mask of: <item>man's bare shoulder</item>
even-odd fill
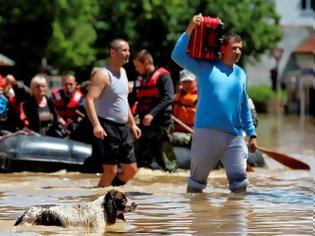
[[[93,77],[97,76],[98,77],[106,76],[104,77],[108,76],[108,72],[106,68],[96,67],[95,66],[92,70],[91,76]]]
[[[93,68],[91,76],[91,82],[102,83],[106,84],[110,83],[110,77],[108,72],[107,69],[103,68]]]

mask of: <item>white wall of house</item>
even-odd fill
[[[278,47],[285,49],[283,55],[279,63],[279,77],[282,78],[290,68],[290,59],[292,51],[302,42],[307,38],[314,29],[315,21],[314,16],[314,12],[311,8],[311,1],[315,1],[315,0],[275,0],[277,10],[281,17],[280,23],[282,27],[283,31],[283,36],[282,40],[278,43]],[[248,84],[249,86],[266,84],[271,85],[270,75],[270,71],[276,64],[275,60],[269,55],[269,52],[266,52],[266,54],[262,56],[260,62],[256,62],[252,64],[247,65],[246,70],[248,78]],[[302,9],[301,6],[302,1],[305,1],[306,9]]]
[[[315,1],[313,0],[275,0],[276,6],[278,12],[281,16],[282,17],[280,23],[285,26],[305,26],[314,27],[314,12],[311,8],[311,1]],[[302,9],[302,1],[304,1],[306,5],[306,9]]]

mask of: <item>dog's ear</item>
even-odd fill
[[[117,212],[117,208],[115,202],[115,191],[111,190],[113,191],[109,191],[105,196],[104,202],[103,203],[103,207],[105,212],[105,216],[106,222],[108,225],[114,224],[116,222]]]
[[[26,212],[24,212],[23,215],[18,218],[14,224],[14,226],[16,226],[20,224],[22,224],[23,220],[24,217]]]

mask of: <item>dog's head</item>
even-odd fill
[[[117,218],[122,220],[125,221],[125,219],[123,213],[128,212],[134,212],[137,206],[134,202],[130,203],[124,193],[116,190],[111,190],[105,195],[104,200],[102,205],[104,209],[104,212],[107,224],[110,225],[115,223]]]

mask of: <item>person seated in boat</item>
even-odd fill
[[[71,74],[67,74],[61,77],[61,88],[53,88],[51,92],[54,105],[59,116],[63,119],[66,124],[67,128],[70,132],[74,130],[78,125],[78,123],[83,119],[81,114],[85,114],[84,101],[84,96],[80,89],[77,85],[77,82],[75,76]]]
[[[31,97],[20,104],[20,118],[23,122],[26,127],[36,132],[41,134],[55,137],[59,137],[63,138],[67,135],[64,128],[66,124],[62,118],[58,115],[54,106],[53,101],[48,95],[48,85],[45,76],[42,74],[38,74],[32,78],[30,85],[30,89]]]
[[[93,126],[88,117],[86,114],[85,108],[84,111],[80,110],[76,110],[77,114],[81,117],[77,127],[70,133],[69,138],[76,141],[83,142],[88,144],[92,144],[93,136],[94,138],[93,131]],[[91,81],[90,80],[86,80],[81,83],[78,87],[83,95],[85,101],[85,98],[88,93],[89,87],[91,83]],[[91,77],[96,70],[96,69],[91,70]]]
[[[172,112],[175,117],[193,130],[194,123],[194,119],[196,110],[196,106],[198,98],[197,95],[197,86],[196,79],[195,75],[185,69],[180,71],[179,76],[180,74],[180,79],[178,88],[173,101],[173,108]],[[192,133],[184,127],[177,122],[175,122],[173,136],[173,143],[174,145],[190,147]]]
[[[16,81],[15,77],[11,74],[4,76],[0,76],[0,125],[1,135],[4,135],[8,133],[12,133],[17,131],[23,128],[23,124],[19,118],[19,104],[26,98],[30,96],[29,89],[22,81]]]
[[[265,165],[265,163],[264,158],[261,152],[260,152],[257,148],[255,152],[250,152],[248,153],[247,166],[247,170],[248,170],[252,169],[249,167],[264,167]],[[257,127],[259,122],[258,118],[258,114],[255,107],[253,100],[248,96],[248,101],[250,109],[253,122],[253,123],[256,129]]]
[[[255,107],[253,100],[249,97],[248,96],[248,101],[252,117],[253,123],[255,127],[255,129],[258,125],[258,114]]]

